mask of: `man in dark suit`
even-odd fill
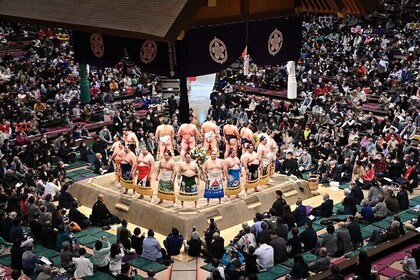
[[[62,190],[60,194],[59,201],[59,206],[64,207],[62,208],[70,209],[72,205],[72,204],[75,200],[73,196],[72,196],[70,192],[68,192],[69,185],[65,184],[64,186],[63,184]]]
[[[342,202],[342,204],[344,207],[343,209],[339,209],[337,210],[337,214],[354,215],[356,214],[357,210],[357,206],[355,201],[354,198],[350,195],[351,191],[349,189],[345,189],[344,192],[345,197]]]
[[[309,251],[316,247],[318,243],[318,239],[316,231],[313,229],[312,225],[312,221],[308,220],[307,220],[305,224],[306,229],[302,232],[299,236],[304,246],[303,247],[304,252]]]
[[[360,225],[355,219],[353,215],[349,215],[347,219],[347,229],[349,232],[353,246],[355,248],[361,246],[359,245],[363,245],[362,240],[363,242],[362,235]]]
[[[288,152],[286,156],[286,158],[281,166],[280,173],[283,174],[290,176],[290,175],[294,175],[298,177],[300,177],[301,176],[298,168],[299,168],[297,161],[293,156],[293,154],[292,152]]]
[[[328,193],[327,193],[323,195],[323,203],[320,205],[312,209],[311,214],[315,216],[327,217],[331,217],[333,213],[333,200],[330,199]]]
[[[121,119],[119,111],[116,111],[114,116],[113,119],[112,134],[114,134],[119,133],[117,134],[122,135],[123,123],[122,119]]]
[[[104,195],[99,193],[97,202],[93,205],[92,209],[92,213],[90,217],[91,223],[95,226],[102,227],[110,225],[116,223],[118,218],[111,214],[109,210],[105,204],[103,203],[104,199]]]
[[[276,210],[276,214],[278,217],[282,217],[284,212],[284,207],[287,203],[286,202],[282,197],[283,194],[281,190],[277,190],[275,196],[276,194],[276,201],[273,203],[272,208],[274,208]]]
[[[364,195],[363,191],[359,185],[358,185],[353,181],[352,180],[349,184],[351,192],[350,195],[354,200],[357,205],[360,205],[361,201],[364,199]]]
[[[147,138],[146,139],[146,147],[150,154],[154,157],[155,157],[156,153],[156,146],[155,137],[153,133],[149,133]]]
[[[81,227],[79,228],[83,229],[90,225],[91,223],[89,219],[82,213],[77,209],[78,207],[78,201],[74,200],[76,201],[73,201],[72,206],[70,209],[69,214],[69,220],[76,223]]]
[[[303,204],[302,206],[302,199],[300,198],[298,198],[296,202],[297,207],[296,208],[294,212],[294,216],[297,227],[303,226],[305,224],[307,215],[306,208]]]

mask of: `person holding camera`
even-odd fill
[[[94,263],[96,269],[99,271],[106,273],[109,271],[109,255],[111,248],[111,246],[109,240],[105,237],[107,236],[102,236],[101,240],[97,240],[93,249],[93,265]],[[102,241],[106,241],[106,246],[103,246],[104,242]]]

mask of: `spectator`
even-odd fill
[[[47,265],[43,265],[45,266],[43,267],[41,273],[38,275],[37,280],[50,280],[52,279],[51,272],[51,266]]]
[[[372,266],[370,261],[367,255],[366,251],[362,250],[359,254],[355,269],[354,268],[355,274],[354,272],[355,276],[359,277],[364,280],[371,279],[371,272]]]
[[[74,268],[73,257],[75,257],[75,253],[71,247],[70,243],[68,241],[64,241],[62,244],[62,248],[60,252],[60,266],[65,269],[68,270],[70,270]]]
[[[291,279],[305,279],[309,277],[309,271],[308,264],[306,263],[301,255],[296,255],[294,258],[293,262],[293,266],[291,271],[289,275],[291,276]]]
[[[76,201],[73,201],[69,213],[69,219],[70,221],[75,223],[80,226],[81,229],[83,229],[90,225],[91,223],[91,221],[82,213],[77,209],[79,205],[80,204]]]
[[[143,242],[145,238],[144,233],[141,233],[141,231],[139,227],[135,227],[133,234],[134,233],[131,237],[131,247],[135,250],[138,255],[141,255],[143,251]],[[140,234],[142,235],[140,237]]]
[[[333,200],[330,199],[328,193],[327,193],[323,195],[323,203],[319,206],[313,208],[311,212],[312,215],[317,216],[323,217],[328,218],[326,217],[331,217],[333,213],[333,207],[334,205]]]
[[[295,219],[295,218],[292,212],[291,211],[290,205],[287,205],[286,203],[284,210],[284,214],[282,218],[283,219],[283,223],[287,225],[289,230],[296,226]]]
[[[224,244],[224,240],[217,231],[213,235],[213,240],[210,244],[206,249],[202,249],[202,253],[205,258],[205,262],[210,262],[210,260],[214,258],[218,259],[222,258],[225,252]]]
[[[404,185],[400,185],[399,188],[399,190],[397,194],[397,199],[399,204],[400,210],[407,210],[409,207],[409,199],[408,194]]]
[[[341,256],[349,252],[353,249],[352,246],[352,242],[351,237],[349,231],[345,222],[341,222],[339,223],[338,224],[338,230],[336,231],[337,239],[337,251],[336,256]]]
[[[164,242],[164,245],[166,249],[167,253],[169,257],[172,256],[178,255],[180,254],[180,250],[182,247],[184,239],[183,239],[182,235],[180,235],[179,231],[177,228],[173,228],[171,234],[169,234]]]
[[[273,247],[265,243],[265,240],[260,240],[260,246],[255,250],[255,254],[257,257],[257,263],[260,268],[266,270],[274,266],[274,251]]]
[[[133,276],[129,276],[130,266],[131,265],[127,263],[123,263],[121,267],[121,272],[114,278],[117,280],[133,280],[134,278]]]
[[[310,251],[314,249],[318,244],[318,237],[316,231],[313,229],[311,220],[307,220],[305,224],[305,229],[301,234],[300,232],[299,238],[301,239],[303,246],[303,251]]]
[[[32,275],[37,269],[37,267],[40,268],[38,265],[39,264],[39,260],[37,256],[33,253],[33,249],[32,245],[26,245],[26,251],[23,253],[22,258],[22,268],[23,272],[27,275]]]
[[[73,261],[75,265],[74,277],[78,279],[93,275],[94,269],[93,265],[89,259],[85,258],[86,251],[84,248],[80,248],[79,251],[79,257],[77,258],[73,258]]]
[[[327,270],[330,266],[330,257],[328,256],[328,252],[327,248],[323,247],[321,247],[319,251],[319,254],[320,258],[311,262],[308,264],[308,268],[309,270],[314,272],[317,273],[321,271]]]
[[[367,199],[363,199],[361,203],[362,208],[359,215],[358,213],[356,216],[357,219],[358,217],[359,222],[363,224],[369,224],[373,222],[374,222],[375,218],[374,209],[370,205],[368,200]],[[382,204],[378,206],[378,212],[380,208]]]
[[[288,240],[286,243],[287,246],[290,246],[290,250],[288,250],[289,257],[293,257],[297,255],[302,253],[302,242],[298,234],[299,234],[299,230],[295,227],[291,229],[292,237],[288,239]]]
[[[71,238],[67,232],[65,230],[63,225],[60,225],[58,228],[58,232],[56,240],[56,251],[61,251],[63,242],[67,241],[68,242],[71,244],[72,239]]]
[[[362,235],[362,231],[361,231],[359,223],[355,220],[354,216],[350,215],[347,218],[347,229],[349,232],[352,245],[353,243],[353,248],[357,248],[361,246],[362,246],[363,242]]]
[[[282,262],[287,260],[287,256],[286,241],[282,238],[278,236],[277,235],[275,230],[270,230],[270,235],[271,241],[269,244],[272,248],[273,246],[274,254],[274,262],[275,264],[279,264]]]
[[[109,256],[111,248],[111,245],[108,239],[101,238],[101,240],[97,240],[93,249],[93,263],[95,267],[97,270],[106,273],[110,272],[109,271]],[[104,241],[106,241],[106,245],[104,248]]]
[[[109,268],[109,272],[115,277],[116,275],[121,273],[122,260],[124,256],[124,251],[120,245],[120,244],[115,243],[117,244],[112,244],[110,249]]]
[[[375,213],[374,218],[377,221],[379,221],[387,217],[388,211],[386,204],[384,202],[384,197],[381,195],[379,195],[378,198],[378,202],[373,209],[372,208],[374,215]],[[374,222],[372,218],[368,218],[370,219],[367,219],[368,223]],[[369,206],[366,206],[367,213],[369,212],[370,213],[369,208],[370,204]],[[370,215],[371,214],[367,214],[366,215],[370,217]],[[366,204],[369,204],[367,203],[369,202],[365,201]]]
[[[356,203],[353,197],[351,196],[350,195],[351,191],[348,189],[344,189],[344,195],[345,197],[341,203],[344,207],[337,210],[337,213],[340,214],[351,215],[355,215],[357,211]]]
[[[150,230],[149,228],[147,236],[144,240],[143,243],[143,250],[142,257],[153,261],[166,260],[167,258],[166,252],[165,249],[161,248],[160,244],[159,243],[154,237],[154,232],[151,228]]]
[[[307,212],[306,208],[302,203],[302,199],[300,198],[298,198],[296,202],[296,206],[297,206],[294,212],[294,216],[296,223],[297,227],[303,226],[305,224],[306,220]]]
[[[325,248],[327,251],[328,256],[334,256],[337,252],[337,236],[335,232],[335,229],[333,225],[328,225],[327,228],[327,233],[322,239],[320,243],[320,246]]]
[[[283,223],[283,221],[281,217],[278,217],[276,221],[276,225],[275,229],[277,236],[281,237],[282,238],[286,241],[288,240],[288,232],[289,230],[288,225]]]
[[[414,248],[410,251],[406,251],[406,254],[404,258],[403,265],[403,270],[405,275],[410,278],[417,279],[419,278],[420,268],[419,270],[420,264],[420,252],[419,248]]]
[[[63,184],[62,190],[59,197],[59,206],[66,209],[71,209],[74,201],[75,202],[76,201],[68,190],[69,186],[65,184],[64,186]]]

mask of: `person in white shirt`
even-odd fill
[[[272,246],[265,244],[267,243],[262,243],[259,248],[258,247],[255,251],[255,255],[257,256],[257,265],[266,270],[267,269],[272,268],[274,265],[274,250]]]
[[[44,197],[48,195],[50,193],[54,200],[57,200],[58,198],[58,193],[61,189],[60,183],[57,179],[53,178],[50,178],[48,183],[45,186],[44,193]]]
[[[122,249],[120,244],[112,244],[111,246],[110,255],[109,270],[112,275],[115,276],[121,272],[122,260],[122,259],[124,256],[125,255],[123,250]]]
[[[79,279],[89,276],[93,276],[93,265],[91,261],[89,259],[85,258],[86,250],[83,248],[79,248],[79,253],[80,257],[78,258],[73,258],[73,263],[74,261],[75,267],[74,278]]]

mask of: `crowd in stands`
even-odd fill
[[[300,177],[308,172],[319,176],[319,183],[326,184],[331,182],[348,183],[341,209],[333,210],[333,201],[325,194],[322,204],[310,210],[313,216],[323,218],[327,226],[327,233],[320,239],[307,216],[307,207],[298,199],[293,213],[278,191],[276,201],[267,213],[257,213],[253,225],[244,224],[228,250],[216,223],[212,222],[202,238],[196,228],[186,241],[175,227],[162,245],[158,243],[151,228],[144,236],[137,227],[131,235],[126,222],[111,214],[100,195],[93,208],[91,216],[87,217],[78,209],[79,203],[68,190],[72,182],[66,176],[65,165],[76,161],[76,150],[85,162],[92,156],[106,165],[111,154],[110,147],[127,126],[137,134],[140,144],[156,156],[155,132],[160,120],[156,105],[161,102],[153,93],[159,82],[159,78],[142,72],[125,61],[110,69],[90,68],[89,75],[91,102],[85,105],[80,103],[80,67],[74,60],[71,42],[61,41],[56,37],[57,30],[16,23],[1,23],[3,30],[0,47],[5,49],[0,58],[0,212],[1,222],[0,254],[11,253],[12,278],[39,273],[38,279],[50,279],[51,266],[43,265],[34,252],[35,243],[60,253],[61,266],[78,278],[93,275],[93,269],[114,275],[118,279],[130,279],[126,261],[139,256],[168,265],[184,246],[191,257],[203,256],[215,268],[208,279],[256,279],[256,273],[293,258],[293,266],[289,276],[293,279],[307,278],[309,271],[318,272],[330,269],[336,279],[342,279],[337,267],[331,264],[331,258],[339,257],[362,246],[361,225],[380,221],[409,207],[409,193],[418,187],[420,145],[416,138],[420,128],[419,29],[409,27],[409,23],[418,21],[418,14],[409,9],[415,1],[400,2],[385,0],[379,11],[363,19],[348,16],[324,21],[314,16],[304,16],[302,55],[296,66],[299,98],[295,101],[279,101],[274,97],[261,97],[247,94],[248,88],[281,90],[286,88],[287,72],[285,67],[260,67],[251,63],[246,76],[242,70],[231,68],[219,73],[211,99],[208,115],[221,127],[230,119],[236,126],[270,134],[282,149],[277,155],[276,172]],[[87,250],[78,244],[73,233],[92,226],[104,227],[121,222],[115,243],[111,244],[106,236],[93,247],[93,260],[84,257]],[[385,231],[373,231],[368,241],[376,245],[403,235],[406,229],[419,228],[420,218],[403,225],[397,214]],[[409,253],[404,261],[404,272],[418,279],[420,263],[417,249]],[[371,266],[366,251],[361,251],[355,272],[359,279],[371,279]],[[179,128],[178,97],[171,97],[168,102],[173,128]],[[305,251],[320,256],[315,261],[306,263],[302,256]],[[101,121],[98,134],[92,134],[86,126]],[[69,128],[51,139],[51,127]],[[335,214],[347,215],[335,228],[332,223]],[[133,94],[133,102],[125,103],[120,97]],[[191,122],[200,126],[191,109]],[[370,110],[371,103],[377,103],[378,109]],[[146,109],[145,115],[139,115],[137,109]],[[30,235],[24,231],[24,226],[30,229]]]

